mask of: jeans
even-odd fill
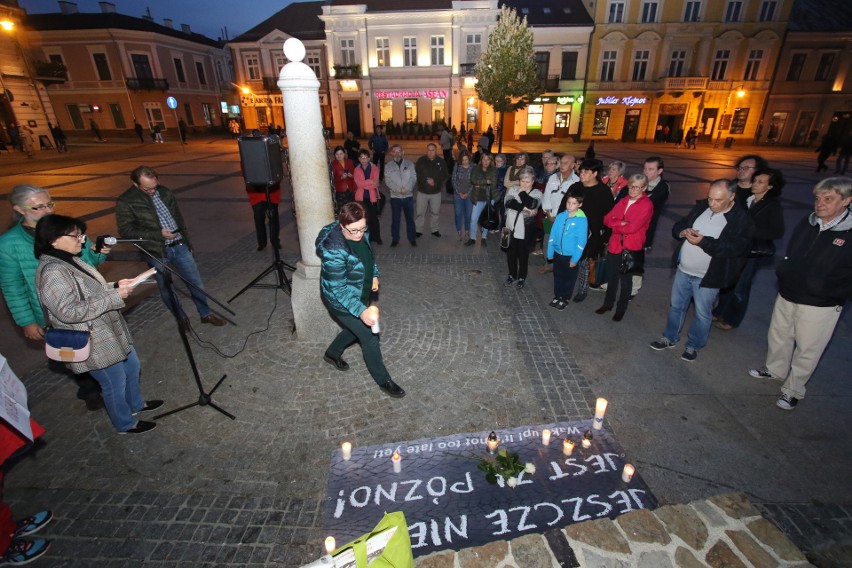
[[[470,226],[474,228],[474,234],[471,234],[471,238],[475,239],[474,235],[477,227],[479,226],[479,219],[483,211],[485,210],[488,203],[487,201],[477,201],[473,206],[471,217]],[[488,231],[482,227],[481,232],[481,236],[483,240],[487,238]]]
[[[386,384],[392,379],[383,362],[378,335],[372,333],[371,328],[355,317],[348,313],[330,311],[333,318],[344,328],[333,341],[326,351],[326,355],[339,359],[347,348],[357,341],[361,346],[363,357],[370,375],[380,387]]]
[[[391,198],[390,201],[392,213],[391,232],[392,243],[400,241],[400,228],[401,214],[404,214],[405,218],[407,239],[413,244],[416,240],[416,234],[414,220],[414,200],[413,196],[399,198]]]
[[[712,307],[719,290],[715,288],[700,288],[702,277],[692,276],[678,269],[672,286],[671,303],[668,314],[667,325],[663,335],[670,343],[677,343],[680,338],[680,333],[691,299],[695,304],[695,314],[688,332],[687,342],[685,348],[699,350],[705,346],[707,342],[712,321]]]
[[[739,327],[746,313],[750,296],[750,290],[761,258],[748,258],[737,282],[733,288],[720,291],[718,306],[712,313],[722,321],[734,327]]]
[[[571,298],[577,277],[578,271],[578,266],[570,267],[571,257],[555,253],[553,261],[554,289],[554,297],[568,302]]]
[[[91,370],[90,374],[97,380],[101,387],[104,404],[108,415],[116,431],[124,432],[134,427],[138,423],[132,414],[141,410],[145,405],[140,386],[140,363],[134,347],[132,347],[126,359],[102,369]]]
[[[267,242],[267,231],[266,227],[267,211],[267,205],[270,209],[269,216],[269,239],[275,249],[280,249],[279,234],[279,221],[278,204],[262,202],[252,205],[258,247],[262,248],[266,246]]]
[[[181,305],[175,289],[173,298],[170,289],[176,279],[166,270],[161,268],[161,264],[165,263],[193,285],[199,289],[203,288],[200,274],[191,252],[185,242],[172,247],[165,247],[165,258],[157,260],[148,259],[148,265],[158,268],[155,277],[159,287],[162,300],[172,313],[181,319],[187,318],[186,314]],[[200,316],[205,317],[211,313],[206,297],[200,292],[189,286],[191,295]]]
[[[471,215],[472,205],[469,198],[462,199],[456,191],[453,197],[454,202],[455,222],[455,227],[458,233],[464,230],[469,232],[471,225]]]

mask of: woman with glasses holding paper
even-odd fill
[[[375,263],[367,225],[367,213],[359,202],[345,204],[340,210],[337,221],[326,226],[321,230],[316,240],[317,254],[321,260],[321,295],[333,319],[343,328],[325,352],[323,360],[342,372],[350,368],[342,358],[343,352],[355,342],[360,343],[364,359],[368,370],[380,389],[391,397],[398,398],[405,396],[405,391],[392,380],[383,362],[379,340],[378,307],[370,306],[371,294],[379,290],[379,270]]]
[[[153,422],[137,420],[133,415],[161,407],[164,401],[152,400],[146,402],[142,395],[139,382],[140,364],[126,323],[120,312],[133,288],[135,280],[127,279],[108,284],[100,273],[79,258],[85,239],[86,224],[81,220],[60,215],[50,215],[42,218],[35,227],[35,255],[39,260],[35,281],[47,324],[59,329],[86,331],[90,333],[91,352],[87,360],[67,364],[74,373],[89,372],[100,385],[105,407],[115,429],[120,433],[143,433],[151,430],[157,425]]]

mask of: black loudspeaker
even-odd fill
[[[245,182],[250,185],[271,186],[283,180],[283,173],[281,151],[278,136],[258,136],[256,137],[239,137],[238,142],[241,161]]]

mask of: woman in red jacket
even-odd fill
[[[653,205],[645,193],[648,183],[647,177],[642,174],[635,174],[628,179],[628,195],[617,202],[611,211],[604,216],[604,225],[613,230],[607,249],[607,289],[604,303],[595,313],[604,314],[614,307],[619,286],[621,289],[613,321],[621,321],[625,314],[632,291],[632,274],[643,274],[645,237],[653,212]],[[625,249],[631,252],[636,261],[633,270],[622,271],[622,253]]]
[[[337,210],[338,212],[347,203],[353,201],[356,187],[354,181],[354,174],[355,166],[353,161],[347,158],[346,150],[341,146],[337,146],[334,150],[334,159],[331,164]]]
[[[378,217],[379,197],[379,166],[371,163],[371,151],[362,148],[359,152],[359,163],[354,172],[354,181],[356,186],[355,201],[362,203],[367,213],[368,228],[371,242],[381,245],[380,226]]]

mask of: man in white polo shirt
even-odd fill
[[[651,348],[658,351],[676,346],[680,338],[680,333],[691,299],[695,304],[695,314],[689,329],[687,341],[681,359],[690,362],[697,358],[698,351],[706,345],[712,321],[712,308],[719,289],[734,285],[742,269],[751,245],[753,226],[747,211],[735,203],[735,189],[727,180],[721,179],[711,183],[707,199],[699,201],[687,215],[673,226],[672,235],[682,243],[678,255],[678,265],[672,288],[671,301],[666,328],[660,340],[650,343]]]

